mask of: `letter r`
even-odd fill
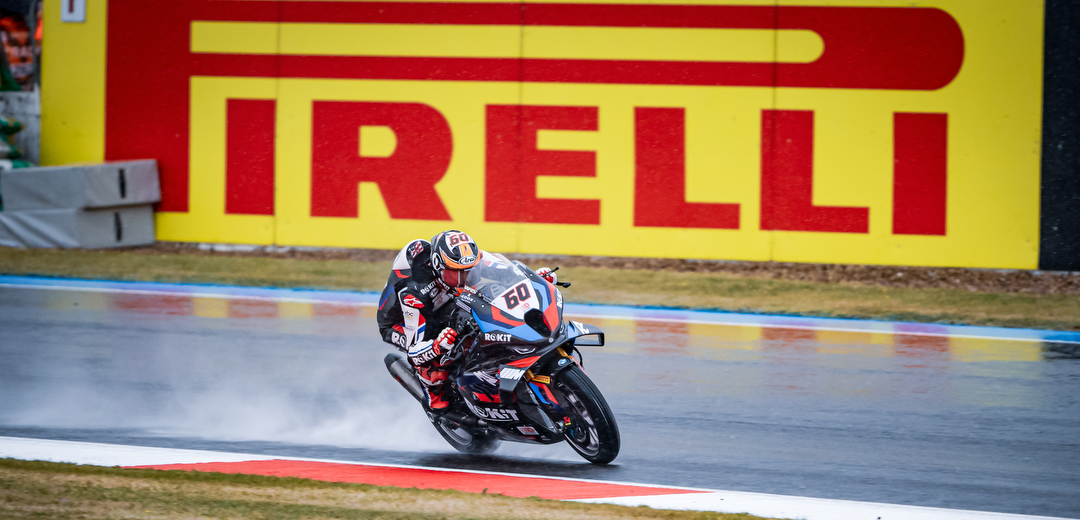
[[[435,190],[435,185],[446,174],[452,154],[452,137],[449,125],[441,113],[426,104],[325,101],[313,101],[312,118],[312,172],[311,215],[319,217],[357,217],[359,213],[358,202],[358,182],[373,182],[377,184],[391,217],[395,219],[450,220],[450,215]],[[391,128],[397,138],[397,146],[389,157],[360,157],[360,126],[383,126]]]

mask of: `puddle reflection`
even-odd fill
[[[867,332],[672,322],[625,319],[595,319],[573,317],[597,325],[607,332],[607,345],[591,355],[615,354],[650,358],[629,364],[627,383],[616,381],[620,391],[639,394],[653,392],[693,392],[700,395],[734,396],[767,393],[814,396],[859,396],[874,398],[905,396],[928,400],[980,406],[1032,406],[1045,401],[1043,393],[1034,386],[1057,377],[1048,372],[1049,361],[1080,359],[1080,346],[1012,340],[953,337],[944,335],[948,328],[933,325],[887,324]]]
[[[202,297],[179,294],[175,295],[57,291],[46,292],[44,308],[56,310],[109,311],[128,312],[151,315],[180,316],[194,316],[210,318],[247,319],[315,319],[327,317],[375,317],[375,308],[349,303],[314,303],[260,299]]]
[[[611,318],[597,319],[569,316],[598,326],[605,331],[608,345],[605,351],[662,356],[691,356],[724,360],[724,353],[731,351],[756,352],[760,356],[779,357],[794,360],[834,356],[847,356],[877,358],[903,358],[907,367],[927,367],[942,363],[1035,362],[1051,360],[1080,359],[1080,345],[1060,343],[949,337],[945,327],[916,324],[883,324],[880,331],[865,332],[806,329],[802,328],[746,326]],[[377,311],[373,306],[353,303],[315,303],[258,299],[203,297],[183,295],[156,295],[62,291],[47,291],[42,305],[47,309],[115,312],[167,316],[187,316],[241,320],[271,320],[285,323],[295,321],[318,321],[323,319],[354,318],[361,322],[374,319]]]
[[[927,394],[957,402],[976,402],[983,405],[1024,405],[1034,398],[1017,389],[1000,389],[996,385],[1045,380],[1048,363],[1080,359],[1080,345],[1006,340],[950,337],[946,327],[929,324],[875,323],[876,329],[865,331],[820,330],[792,327],[749,326],[622,318],[569,317],[599,326],[606,334],[607,346],[596,350],[585,349],[587,356],[625,356],[624,360],[612,365],[614,358],[596,366],[618,366],[617,372],[626,382],[623,391],[634,392],[663,389],[691,389],[698,394],[735,395],[765,391],[823,395]],[[47,291],[42,303],[47,308],[108,313],[121,320],[126,313],[169,318],[181,316],[222,320],[215,327],[253,327],[269,332],[324,335],[329,334],[374,338],[376,307],[354,303],[320,303],[175,295]]]

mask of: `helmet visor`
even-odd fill
[[[469,269],[460,270],[447,268],[441,271],[441,280],[447,285],[451,287],[464,287],[466,284],[466,280],[468,276]]]

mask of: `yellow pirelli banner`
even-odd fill
[[[529,253],[1034,269],[1038,263],[1043,3],[1007,0],[747,2],[562,3],[179,0],[164,2],[89,0],[86,22],[68,25],[49,13],[43,112],[44,158],[52,162],[157,158],[164,191],[156,221],[160,240],[393,249],[451,227],[466,230],[487,250]]]

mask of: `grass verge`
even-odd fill
[[[699,273],[572,267],[560,270],[560,278],[575,285],[563,292],[569,302],[641,305],[711,309],[744,312],[872,319],[1066,330],[1080,330],[1080,295],[971,292],[957,289],[890,288],[849,282],[833,283],[765,279],[724,273]],[[390,262],[373,262],[169,254],[150,255],[119,251],[55,250],[25,250],[0,248],[0,274],[45,276],[74,278],[378,291],[382,289],[390,268]]]
[[[658,510],[642,507],[631,507],[464,493],[455,491],[409,489],[286,478],[179,471],[144,470],[0,459],[0,517],[13,519],[36,518],[73,519],[139,518],[172,519],[219,518],[275,520],[314,519],[588,519],[752,520],[759,518],[750,515]]]

